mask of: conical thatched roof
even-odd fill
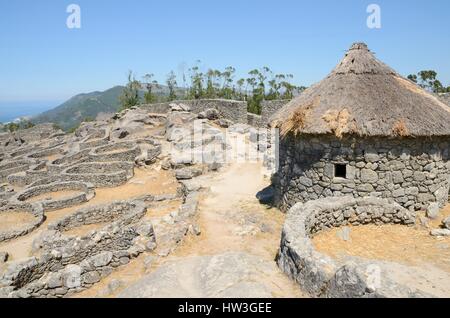
[[[282,136],[291,132],[295,134],[334,134],[339,137],[352,134],[363,136],[437,136],[450,135],[450,108],[434,96],[407,79],[402,77],[389,67],[377,59],[364,43],[354,43],[338,66],[325,79],[309,88],[274,114],[271,125],[280,128]]]

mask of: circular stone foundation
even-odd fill
[[[141,151],[139,147],[135,143],[129,142],[118,142],[120,143],[115,143],[104,146],[99,147],[92,150],[89,155],[91,162],[108,162],[123,161],[134,162],[136,157],[140,155]]]
[[[83,231],[83,227],[88,228],[90,225],[93,229],[97,225],[96,229],[106,232],[121,228],[139,220],[144,216],[147,210],[143,202],[141,201],[119,201],[106,205],[100,205],[81,209],[70,215],[56,222],[49,225],[47,229],[58,231],[64,234],[70,232],[75,233],[75,230],[79,230],[79,233],[85,232],[90,232],[90,230],[86,231]],[[74,235],[77,236],[87,236],[85,235]]]
[[[338,263],[331,258],[316,251],[311,241],[313,235],[324,230],[347,225],[360,226],[368,224],[391,224],[414,225],[416,215],[392,200],[369,197],[362,198],[344,197],[335,197],[316,200],[294,205],[289,211],[283,228],[280,249],[277,256],[277,262],[282,271],[283,271],[313,297],[416,297],[422,294],[418,291],[411,291],[408,287],[389,280],[384,277],[379,286],[373,286],[367,273],[372,269],[382,272],[383,266],[381,262],[366,259],[350,260],[344,264]]]
[[[81,209],[69,216],[49,226],[50,230],[41,234],[33,243],[34,251],[42,249],[39,257],[33,257],[8,268],[0,280],[0,295],[13,298],[25,295],[29,297],[44,297],[48,295],[55,297],[62,297],[67,293],[72,293],[91,286],[102,278],[110,274],[115,268],[126,264],[145,250],[140,244],[144,243],[152,247],[156,246],[152,223],[141,221],[146,212],[145,204],[141,201],[118,201],[107,205],[92,207]],[[83,236],[66,236],[65,233],[85,226],[108,223],[98,231],[93,231]],[[54,281],[53,277],[62,277],[61,284],[56,286],[49,283]]]
[[[87,182],[91,183],[96,187],[115,187],[126,183],[134,174],[134,164],[131,162],[105,162],[103,163],[93,162],[83,163],[72,166],[64,171],[61,176],[62,180],[69,180]]]
[[[20,160],[16,161],[12,161],[4,163],[0,166],[0,182],[4,182],[7,181],[7,177],[10,175],[28,170],[32,162],[27,160]]]
[[[58,145],[56,146],[50,147],[33,153],[29,155],[28,154],[28,158],[37,159],[43,159],[50,156],[59,155],[63,153],[64,149],[62,145]]]
[[[92,184],[80,182],[56,182],[51,184],[32,187],[25,190],[16,195],[12,200],[17,203],[30,202],[37,202],[41,204],[45,211],[51,211],[69,207],[91,200],[95,195],[94,187]]]
[[[45,219],[43,209],[40,205],[36,204],[34,205],[26,205],[16,206],[12,205],[0,208],[0,242],[8,241],[27,234],[30,233],[41,225]]]
[[[109,142],[109,137],[105,137],[105,132],[101,133],[90,136],[82,141],[79,145],[81,150],[87,149],[94,148],[107,145]]]

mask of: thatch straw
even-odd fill
[[[389,67],[374,57],[365,44],[357,43],[352,46],[343,59],[330,75],[320,82],[312,86],[277,112],[272,119],[272,126],[279,127],[283,136],[291,132],[297,134],[333,134],[339,137],[344,135],[375,136],[400,136],[405,133],[409,136],[450,136],[450,108],[436,97],[421,88],[414,83],[402,77]]]
[[[403,119],[399,119],[394,125],[392,129],[393,134],[394,136],[403,137],[409,136],[409,131],[404,120]]]

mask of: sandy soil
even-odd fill
[[[0,231],[9,231],[20,228],[24,225],[30,223],[34,221],[34,217],[29,213],[23,212],[16,212],[11,211],[11,212],[0,213]]]
[[[167,194],[176,193],[178,185],[173,173],[174,172],[149,168],[135,168],[134,170],[135,176],[125,184],[121,186],[113,188],[96,189],[96,195],[94,199],[89,202],[101,203],[110,202],[116,200],[123,200],[148,194],[152,194],[156,195],[161,194]]]
[[[118,148],[120,149],[116,149],[111,151],[100,152],[99,154],[115,154],[124,152],[130,150],[130,148]]]
[[[51,192],[45,193],[40,195],[34,196],[24,201],[30,203],[43,201],[52,200],[59,200],[64,199],[82,194],[83,192],[75,190],[60,190],[62,191]]]
[[[49,162],[53,162],[53,161],[58,159],[62,157],[60,154],[54,154],[56,155],[51,155],[44,158],[45,159],[49,161]]]
[[[450,238],[438,238],[432,237],[429,233],[429,229],[408,227],[399,225],[386,225],[382,226],[370,225],[364,226],[350,227],[350,241],[345,241],[338,237],[338,233],[342,229],[334,229],[320,233],[313,238],[313,243],[317,250],[334,258],[338,259],[347,256],[357,256],[372,259],[392,261],[408,265],[416,266],[426,264],[430,264],[440,268],[450,273]]]
[[[442,211],[438,218],[429,222],[428,226],[420,225],[409,227],[398,225],[388,225],[380,226],[370,225],[355,227],[350,227],[350,240],[345,241],[338,235],[342,229],[333,229],[320,233],[313,237],[312,242],[317,250],[333,258],[339,262],[343,262],[350,256],[381,261],[386,265],[386,274],[393,280],[410,287],[438,297],[450,298],[450,237],[432,237],[429,233],[432,228],[438,228],[444,218],[450,215],[450,203]]]

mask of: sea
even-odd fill
[[[6,123],[11,122],[17,119],[27,117],[25,118],[30,118],[39,114],[46,111],[54,108],[62,103],[62,101],[5,101],[0,101],[0,123]]]

